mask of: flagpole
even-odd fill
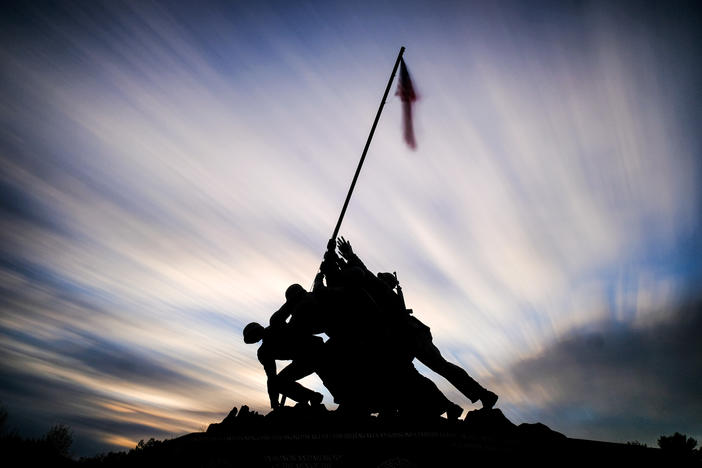
[[[334,240],[336,239],[351,197],[363,164],[372,139],[381,114],[385,104],[392,83],[406,47],[402,46],[400,50],[393,68],[374,121],[372,126],[361,157],[352,181],[331,239]]]

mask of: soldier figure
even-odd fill
[[[244,328],[243,333],[245,342],[251,344],[263,341],[257,352],[258,359],[263,366],[268,379],[267,385],[271,408],[277,408],[279,404],[279,393],[299,403],[308,403],[312,405],[322,404],[323,395],[308,389],[296,381],[317,371],[323,345],[322,338],[308,334],[308,335],[299,332],[287,324],[278,324],[265,327],[253,321]],[[293,360],[290,364],[278,373],[276,367],[276,360]]]
[[[342,237],[337,242],[339,250],[347,265],[360,268],[364,271],[365,285],[379,304],[383,305],[382,309],[393,323],[395,329],[399,331],[412,358],[416,358],[430,369],[445,378],[474,403],[480,400],[484,408],[489,409],[493,407],[498,399],[497,395],[481,386],[462,368],[446,360],[434,343],[429,327],[420,321],[406,309],[399,284],[395,276],[388,273],[380,273],[376,276],[372,274],[354,252],[350,243]],[[399,295],[393,292],[397,287]]]
[[[244,328],[244,340],[248,343],[263,342],[257,353],[268,378],[268,391],[272,409],[278,407],[279,393],[300,403],[315,405],[321,403],[322,395],[304,387],[296,381],[316,372],[343,412],[358,414],[375,412],[426,417],[445,413],[449,419],[457,419],[463,411],[461,407],[448,400],[432,381],[419,373],[412,363],[415,358],[448,380],[473,402],[480,400],[485,408],[493,408],[498,396],[482,387],[461,368],[445,359],[433,342],[430,328],[413,316],[406,306],[396,275],[387,273],[372,274],[354,253],[350,243],[342,237],[337,242],[330,241],[312,291],[308,293],[300,284],[293,284],[285,291],[286,303],[270,317],[270,326],[265,328],[256,322]],[[276,374],[276,360],[293,360],[280,373]],[[315,334],[325,333],[329,338],[326,343]],[[336,252],[337,245],[341,258]]]

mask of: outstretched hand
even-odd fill
[[[349,241],[347,241],[344,237],[340,237],[337,241],[337,243],[338,249],[342,256],[347,257],[351,255],[353,255],[353,250],[351,245]]]

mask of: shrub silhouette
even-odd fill
[[[56,467],[73,466],[74,461],[69,456],[70,449],[73,442],[73,432],[68,425],[60,424],[52,426],[42,438],[25,438],[19,435],[15,429],[7,430],[6,426],[8,414],[4,406],[0,406],[0,462],[5,466],[47,466]]]
[[[667,453],[672,458],[680,462],[684,462],[687,467],[687,463],[694,463],[697,467],[702,461],[702,450],[696,449],[697,441],[693,438],[677,432],[670,436],[661,436],[658,440],[658,445],[662,451]]]
[[[4,405],[0,405],[0,435],[4,434],[5,430],[5,424],[7,420],[8,414],[6,409]]]
[[[69,456],[70,448],[73,442],[73,432],[70,427],[63,424],[58,424],[51,427],[44,437],[44,439],[49,446],[59,454],[67,457]]]
[[[697,442],[696,440],[683,434],[677,432],[671,436],[661,436],[658,440],[658,445],[662,450],[678,454],[690,454],[694,453]]]
[[[144,440],[140,440],[134,449],[130,450],[130,453],[137,453],[152,450],[162,444],[162,441],[156,440],[154,438],[150,438],[146,443]]]

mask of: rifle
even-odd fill
[[[396,289],[399,297],[402,308],[404,310],[409,314],[410,314],[414,313],[412,309],[407,309],[403,293],[402,288],[400,285],[396,272],[393,272],[393,274],[397,283]]]

